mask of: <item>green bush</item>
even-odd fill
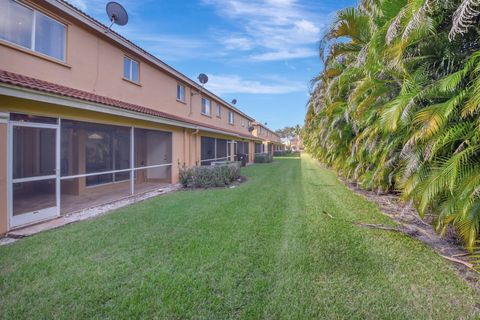
[[[183,166],[184,167],[180,168],[179,179],[183,187],[188,187],[188,185],[192,179],[193,169],[189,167]]]
[[[223,187],[228,185],[235,180],[239,178],[240,174],[240,162],[231,162],[225,164],[209,166],[184,167],[180,169],[180,183],[185,187],[205,188],[214,187]]]
[[[273,161],[273,156],[267,153],[259,153],[261,154],[256,154],[254,158],[254,163],[269,163]]]

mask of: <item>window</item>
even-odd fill
[[[2,10],[0,10],[0,39],[4,40],[65,62],[66,29],[65,25],[37,11],[11,0],[1,0]]]
[[[124,58],[124,78],[130,81],[132,81],[138,83],[139,81],[139,62],[132,59],[126,56]]]
[[[241,121],[241,126],[244,127],[245,127],[245,121],[243,118]]]
[[[210,116],[211,114],[211,109],[210,100],[206,99],[207,98],[202,98],[201,105],[201,113],[205,115]]]
[[[228,114],[228,123],[233,125],[234,123],[234,113],[231,111],[229,111]]]
[[[178,84],[177,85],[177,100],[182,101],[180,102],[185,102],[185,86]]]
[[[217,104],[216,112],[216,116],[219,118],[221,118],[221,105],[219,104]]]

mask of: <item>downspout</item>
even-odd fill
[[[187,150],[186,145],[186,128],[183,128],[183,145],[184,149],[183,160],[183,165],[185,168],[186,164],[186,154]]]
[[[197,139],[195,139],[195,164],[198,165],[197,157],[198,153],[198,146]],[[193,133],[192,131],[192,136],[197,135],[199,133],[199,129],[197,128]]]

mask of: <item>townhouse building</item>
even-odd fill
[[[280,137],[273,131],[263,124],[258,122],[253,122],[253,132],[252,130],[253,135],[263,140],[254,142],[254,154],[264,153],[268,153],[272,155],[276,151],[285,151],[285,146],[282,142]]]
[[[265,144],[265,138],[254,134],[253,118],[146,51],[68,3],[60,0],[17,1],[0,0],[0,233],[96,205],[134,195],[177,182],[179,169],[183,166],[208,165],[219,161],[234,160],[237,153],[245,154],[248,161],[253,161],[256,143]]]

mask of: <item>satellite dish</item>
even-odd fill
[[[208,81],[208,76],[206,74],[202,73],[201,72],[198,76],[198,78],[199,82],[203,85],[207,83]]]
[[[249,132],[253,132],[254,128],[253,126],[250,126],[248,129]]]
[[[128,15],[124,7],[118,3],[113,1],[107,3],[106,7],[106,11],[109,18],[111,22],[111,24],[108,29],[110,29],[114,23],[115,24],[122,26],[126,25],[128,22]]]
[[[237,99],[233,99],[231,102],[231,104],[235,105],[237,103]]]

